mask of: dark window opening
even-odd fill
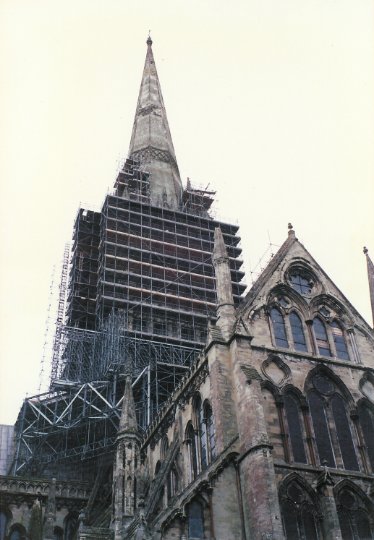
[[[188,534],[189,534],[188,538],[191,540],[199,540],[204,538],[203,513],[203,509],[201,504],[197,501],[193,501],[188,507]]]
[[[300,273],[296,272],[290,275],[290,282],[292,287],[299,293],[303,295],[308,295],[311,293],[313,286],[313,281]]]
[[[294,397],[288,394],[284,396],[284,403],[288,426],[291,445],[293,456],[294,461],[300,463],[307,463],[302,432],[302,429],[300,421],[300,416],[298,403]]]
[[[317,447],[319,456],[320,464],[323,465],[325,464],[329,467],[335,467],[335,461],[331,443],[330,436],[325,411],[323,399],[314,392],[310,392],[308,397]]]
[[[332,333],[336,350],[336,356],[340,359],[349,360],[349,356],[344,335],[343,331],[339,324],[335,321],[331,323]]]
[[[275,340],[276,345],[284,348],[288,348],[288,342],[285,328],[285,324],[283,316],[277,308],[272,308],[270,314],[271,320],[273,327],[274,334]]]
[[[307,351],[307,349],[305,337],[302,322],[299,316],[295,312],[291,312],[290,317],[290,322],[292,333],[294,344],[294,348],[299,351]]]
[[[316,340],[318,351],[320,355],[325,356],[331,356],[331,352],[326,330],[325,326],[321,320],[317,316],[313,321],[313,328]]]
[[[337,436],[342,456],[345,469],[350,470],[359,470],[359,467],[355,451],[351,432],[343,399],[339,395],[335,394],[331,400],[332,410],[335,423]]]

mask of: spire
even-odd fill
[[[136,432],[138,428],[137,424],[134,401],[131,382],[131,377],[127,375],[126,380],[125,387],[122,405],[122,409],[118,432],[118,434],[129,432]]]
[[[182,185],[171,136],[152,49],[152,39],[148,35],[147,44],[147,51],[133,127],[129,150],[129,157],[140,161],[146,170],[151,173],[150,181],[151,203],[160,206],[165,206],[175,209],[180,208]]]
[[[370,297],[371,306],[373,321],[373,326],[374,324],[374,265],[369,255],[368,251],[369,250],[365,247],[364,246],[363,251],[366,256],[367,264],[367,268],[369,285]]]

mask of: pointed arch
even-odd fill
[[[318,314],[313,320],[312,326],[316,343],[318,353],[322,356],[326,356],[330,357],[332,356],[330,344],[329,343],[327,331],[325,323]]]
[[[343,540],[369,540],[374,538],[374,505],[361,488],[349,479],[344,479],[335,486],[334,491],[337,509]]]
[[[341,324],[337,320],[333,320],[330,324],[331,329],[337,358],[345,360],[350,360],[349,355],[343,328]]]
[[[207,400],[205,400],[203,405],[204,415],[204,419],[206,427],[207,441],[207,458],[208,464],[212,462],[216,456],[215,426],[214,423],[213,411],[210,402]]]
[[[355,438],[355,430],[350,417],[349,411],[353,401],[351,396],[347,389],[340,379],[323,366],[316,368],[309,373],[305,384],[313,425],[316,444],[321,465],[326,464],[330,467],[342,466],[347,470],[360,470],[356,451],[357,442]]]
[[[284,532],[287,540],[301,540],[306,537],[309,540],[320,540],[322,537],[321,533],[320,522],[322,515],[317,496],[313,489],[301,476],[296,473],[292,473],[284,479],[279,488],[279,496]]]
[[[0,509],[0,540],[4,540],[6,536],[7,530],[12,518],[12,514],[8,507],[6,506],[1,506]]]
[[[274,339],[276,346],[284,348],[289,348],[288,340],[286,332],[285,322],[284,317],[281,311],[278,307],[271,307],[270,312],[270,318],[273,331]]]
[[[360,425],[362,432],[367,454],[371,468],[373,474],[374,472],[374,405],[366,398],[362,398],[358,403],[357,408]]]
[[[191,421],[189,421],[186,428],[185,435],[185,440],[188,447],[189,463],[190,477],[190,481],[194,480],[197,476],[198,472],[198,459],[196,441],[196,436],[195,431],[193,425]]]
[[[207,432],[205,420],[204,416],[203,403],[200,394],[196,393],[193,399],[193,419],[192,419],[195,430],[196,445],[198,464],[198,471],[205,470],[208,464],[208,449]]]
[[[292,310],[290,313],[289,318],[292,336],[293,338],[294,347],[296,350],[305,352],[308,350],[305,335],[303,324],[302,320],[296,311]]]

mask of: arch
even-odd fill
[[[187,444],[188,448],[189,459],[190,479],[191,481],[195,479],[198,473],[198,459],[197,452],[195,431],[191,421],[189,421],[186,428],[185,435],[185,440]]]
[[[5,539],[8,526],[12,518],[12,514],[10,511],[8,507],[4,507],[2,505],[0,508],[0,540],[4,540]]]
[[[316,368],[307,375],[306,387],[309,405],[314,431],[315,439],[321,465],[326,464],[330,467],[336,467],[337,464],[342,466],[347,470],[359,470],[359,466],[355,447],[354,432],[349,414],[349,410],[352,405],[353,400],[345,386],[339,378],[332,375],[331,370]]]
[[[374,411],[374,407],[367,398],[360,400],[357,407],[359,420],[365,444],[367,454],[371,468],[371,469],[374,474]]]
[[[70,512],[66,517],[64,521],[64,540],[76,540],[77,533],[79,524],[78,518],[78,514],[75,512]]]
[[[196,540],[204,539],[204,511],[202,503],[198,499],[193,499],[187,506],[188,532],[188,538]]]
[[[374,506],[362,489],[349,479],[344,479],[336,485],[334,491],[339,521],[341,529],[343,540],[369,540],[374,538]]]
[[[163,461],[165,458],[169,447],[169,443],[167,435],[164,435],[161,440],[160,449],[160,457]]]
[[[280,347],[284,348],[288,348],[289,346],[287,337],[285,324],[284,317],[282,313],[278,307],[272,307],[270,310],[270,318],[272,326],[275,344]]]
[[[26,539],[26,529],[21,524],[17,523],[11,526],[9,533],[9,540],[22,540]]]
[[[303,319],[307,317],[309,312],[308,308],[308,304],[305,299],[294,290],[290,285],[286,284],[279,284],[274,287],[269,293],[267,297],[267,304],[269,308],[274,306],[275,307],[282,306],[286,313],[294,304],[297,308],[302,315]],[[286,301],[290,301],[289,306],[284,306],[281,300],[284,297]]]
[[[205,420],[202,400],[200,394],[196,393],[193,400],[193,422],[195,429],[196,445],[198,460],[198,469],[205,470],[208,464],[208,449],[207,432]]]
[[[290,473],[283,481],[279,489],[279,496],[284,532],[287,540],[301,540],[305,538],[309,540],[318,540],[322,538],[320,527],[320,522],[322,514],[319,505],[317,495],[305,480],[296,473]]]
[[[305,335],[303,324],[302,320],[295,310],[292,310],[290,313],[289,318],[292,336],[293,338],[294,347],[296,350],[305,352],[308,350]]]

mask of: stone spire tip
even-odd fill
[[[148,46],[152,46],[153,42],[151,38],[150,31],[149,29],[148,37],[146,42]]]
[[[363,252],[366,256],[368,253],[368,249],[365,245],[363,248]]]
[[[291,236],[295,236],[295,232],[292,224],[290,223],[288,223],[288,235]]]

